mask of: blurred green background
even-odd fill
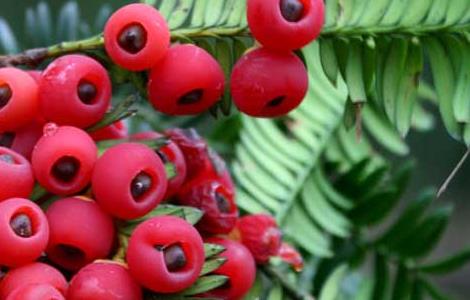
[[[416,196],[418,190],[426,186],[439,186],[449,174],[466,150],[464,146],[453,140],[445,131],[439,117],[436,117],[436,127],[434,131],[425,133],[412,132],[407,139],[411,149],[410,157],[416,158],[417,166],[411,186],[406,197]],[[443,202],[453,202],[456,208],[452,222],[443,240],[432,256],[437,257],[451,253],[470,244],[467,230],[470,226],[470,160],[463,167],[445,193],[438,201]],[[21,43],[28,44],[25,23],[25,15],[28,7],[34,7],[40,2],[36,0],[0,0],[0,16],[7,20]],[[468,282],[470,275],[470,266],[440,280],[441,286],[458,299],[470,299],[470,286]],[[101,6],[106,3],[113,9],[134,1],[122,0],[78,0],[81,18],[92,24]],[[57,14],[60,8],[66,1],[50,0],[46,2],[50,5],[53,15]],[[404,158],[392,158],[397,165],[402,162]],[[53,30],[57,30],[56,25],[53,23]]]

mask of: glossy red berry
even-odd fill
[[[301,48],[317,38],[321,30],[324,23],[324,5],[323,0],[248,0],[247,5],[247,17],[249,27],[254,37],[264,46],[275,50],[284,51],[288,51]]]
[[[90,181],[92,173],[97,157],[97,148],[94,142],[86,132],[78,128],[67,126],[58,127],[54,124],[50,123],[44,127],[44,135],[38,142],[35,147],[32,154],[32,164],[35,177],[42,186],[49,191],[55,194],[63,196],[72,194],[80,191],[87,186]]]
[[[48,242],[49,234],[49,226],[46,218],[40,207],[31,201],[26,199],[18,198],[13,198],[0,202],[0,265],[10,267],[16,267],[30,263],[37,259],[45,249]]]
[[[64,296],[55,288],[51,285],[47,284],[31,284],[27,285],[23,285],[19,287],[9,294],[6,300],[65,300]]]
[[[19,197],[28,198],[32,191],[34,186],[34,181],[33,172],[30,164],[24,157],[10,149],[4,147],[0,147],[0,202],[7,199],[15,197]]]
[[[297,272],[298,272],[302,271],[304,264],[303,259],[299,251],[289,244],[284,242],[283,242],[280,247],[278,255],[284,262],[288,264]]]
[[[63,295],[65,295],[68,285],[67,281],[61,273],[53,267],[43,263],[35,262],[9,271],[0,283],[0,299],[4,299],[11,293],[18,288],[22,286],[34,284],[45,284],[53,286],[56,289]]]
[[[108,126],[98,130],[90,133],[90,135],[93,139],[96,142],[104,140],[121,139],[125,139],[128,135],[128,129],[124,122],[122,121],[118,121]]]
[[[203,173],[205,177],[209,178],[214,178],[218,180],[229,190],[234,194],[235,187],[230,173],[224,160],[220,156],[217,152],[210,148],[209,148],[207,153],[207,157],[204,169]]]
[[[25,72],[28,73],[34,80],[39,86],[40,82],[40,81],[42,77],[42,71],[34,70],[29,70]]]
[[[282,238],[282,234],[274,218],[271,216],[263,214],[258,214],[254,215],[248,215],[240,218],[238,221],[234,230],[234,234],[251,252],[257,262],[262,264],[267,262],[271,256],[277,255],[281,246]]]
[[[50,237],[46,252],[50,260],[68,270],[75,271],[96,259],[105,258],[111,251],[115,238],[115,230],[112,218],[103,211],[95,202],[90,199],[74,197],[62,199],[55,202],[48,208],[46,214],[50,227]]]
[[[109,106],[111,97],[111,82],[106,70],[100,63],[89,57],[82,55],[65,55],[55,60],[44,70],[39,88],[39,93],[41,113],[46,120],[54,122],[61,125],[69,125],[84,128],[89,126],[101,120]]]
[[[164,164],[152,149],[142,144],[132,143],[123,143],[108,149],[100,158],[97,163],[93,172],[92,183],[93,192],[99,205],[108,213],[115,217],[122,219],[133,219],[141,217],[149,212],[157,206],[162,200],[165,194],[167,187],[167,181]]]
[[[164,293],[172,293],[180,291],[192,285],[197,279],[202,269],[205,257],[204,252],[203,242],[199,234],[194,227],[182,219],[171,216],[153,217],[152,218],[138,225],[131,236],[127,253],[127,260],[131,274],[141,285],[155,292]]]
[[[259,48],[248,53],[241,58],[236,64],[233,69],[231,77],[231,93],[235,104],[241,112],[257,117],[274,117],[284,115],[298,106],[303,100],[308,88],[308,74],[301,60],[294,53],[279,53],[273,52],[264,48]]]
[[[227,261],[213,273],[215,274],[227,276],[229,280],[226,284],[204,295],[206,297],[213,297],[218,299],[229,300],[243,299],[253,285],[256,277],[256,265],[253,257],[247,248],[240,243],[230,240],[219,238],[208,238],[206,242],[223,246],[226,250],[219,255],[227,259]]]
[[[173,196],[177,192],[184,182],[186,177],[186,163],[182,152],[179,148],[176,143],[170,140],[168,144],[164,146],[154,150],[158,155],[161,159],[163,163],[170,163],[174,166],[176,174],[171,178],[168,178],[168,185],[166,193],[164,197],[166,199]],[[155,139],[165,137],[161,134],[153,131],[151,131],[134,134],[131,139],[139,140],[144,139]]]
[[[0,133],[0,146],[9,148],[22,155],[27,159],[31,159],[31,155],[35,145],[42,135],[43,133],[43,127],[45,123],[44,121],[37,119],[27,125],[18,129],[14,131],[9,131]]]
[[[201,113],[207,110],[219,100],[224,90],[224,74],[222,69],[216,60],[207,52],[203,49],[194,45],[189,44],[172,46],[164,59],[155,66],[151,71],[148,86],[149,97],[151,102],[155,109],[169,115],[189,115]]]
[[[126,69],[134,71],[139,71],[153,67],[159,61],[164,57],[168,50],[170,39],[170,32],[165,20],[155,8],[146,4],[130,4],[119,9],[110,17],[105,26],[104,32],[105,46],[107,53],[115,63]]]
[[[178,202],[182,205],[195,207],[205,212],[202,218],[197,224],[197,228],[205,232],[215,234],[220,234],[229,233],[235,226],[238,216],[238,209],[235,203],[233,191],[227,188],[220,180],[212,179],[201,176],[187,183],[178,195]]]
[[[0,68],[0,132],[13,131],[26,125],[32,121],[37,116],[38,110],[38,85],[30,75],[24,71],[14,68]]]
[[[67,295],[67,300],[142,300],[142,292],[140,287],[130,275],[127,267],[112,261],[97,261],[82,268],[71,280]]]

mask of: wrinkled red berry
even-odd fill
[[[117,122],[112,124],[99,130],[95,131],[91,133],[90,134],[94,141],[99,142],[97,141],[116,139],[122,139],[126,138],[128,134],[128,130],[126,126],[123,121],[119,121]]]
[[[27,285],[23,285],[19,287],[9,294],[6,300],[65,300],[64,296],[55,288],[51,285],[47,284],[31,284]]]
[[[0,147],[0,202],[10,198],[17,197],[28,198],[32,191],[34,186],[34,181],[33,172],[30,163],[21,155],[7,148]]]

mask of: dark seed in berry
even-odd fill
[[[269,107],[275,107],[279,105],[285,100],[285,96],[280,96],[268,102],[266,106]]]
[[[0,267],[0,280],[7,274],[8,270],[6,267]]]
[[[3,147],[10,148],[12,145],[14,141],[15,137],[15,133],[11,132],[6,132],[2,134],[0,134],[0,146]]]
[[[30,218],[25,214],[19,214],[15,216],[10,220],[10,226],[15,233],[19,236],[25,238],[29,237],[33,235],[32,223]]]
[[[52,173],[54,177],[64,182],[69,182],[73,180],[78,172],[80,165],[79,161],[73,157],[69,157],[65,156],[65,157],[60,158],[54,165],[52,169]]]
[[[231,208],[230,205],[229,201],[221,194],[217,192],[215,194],[215,198],[219,211],[223,213],[229,213]]]
[[[7,162],[5,163],[11,164],[15,164],[14,158],[11,155],[7,154],[1,154],[0,157],[0,161]]]
[[[169,271],[172,272],[178,271],[186,265],[186,257],[184,252],[181,246],[177,245],[173,245],[164,249],[164,257],[166,266]]]
[[[12,95],[12,92],[9,86],[5,84],[0,86],[0,109],[7,105]]]
[[[299,21],[302,17],[304,6],[301,0],[281,0],[280,3],[280,7],[282,16],[288,21],[291,22],[295,22]]]
[[[141,197],[151,188],[152,184],[152,179],[149,175],[144,172],[141,172],[132,180],[130,190],[131,188],[131,193],[134,199],[137,199]]]
[[[132,54],[136,54],[143,49],[147,41],[147,34],[145,30],[141,25],[137,24],[131,24],[124,28],[119,35],[118,40],[118,44],[126,51]]]
[[[97,94],[97,90],[95,85],[87,81],[83,80],[81,80],[77,88],[78,95],[80,100],[85,104],[92,104]]]
[[[194,90],[189,92],[179,98],[178,103],[184,105],[190,104],[194,104],[200,101],[203,95],[203,90],[201,89],[196,89]]]

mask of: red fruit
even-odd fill
[[[16,130],[0,133],[0,146],[4,147],[9,148],[24,156],[26,158],[30,160],[33,149],[37,142],[43,134],[43,127],[45,123],[44,121],[37,119],[27,125]]]
[[[142,292],[140,287],[130,275],[128,269],[122,265],[112,261],[97,261],[82,268],[71,280],[67,295],[67,300],[138,300],[142,299]]]
[[[161,217],[154,217],[138,225],[131,236],[127,253],[127,260],[131,275],[143,286],[155,292],[164,293],[172,293],[180,291],[192,285],[197,279],[201,271],[205,259],[203,242],[199,234],[196,229],[182,219],[171,216],[163,216]]]
[[[47,284],[31,284],[29,285],[23,285],[16,289],[11,293],[9,295],[5,300],[65,300],[62,294],[55,288],[51,285]]]
[[[49,228],[47,220],[40,207],[31,201],[26,199],[18,198],[13,198],[0,203],[0,265],[10,267],[16,267],[30,263],[37,259],[45,249],[48,242],[49,234]]]
[[[155,109],[170,115],[189,115],[201,113],[205,111],[215,104],[220,98],[224,89],[224,74],[222,69],[216,60],[207,52],[203,49],[190,44],[177,45],[170,48],[166,57],[151,70],[148,86],[149,98]]]
[[[126,138],[128,134],[128,130],[126,126],[123,121],[119,121],[117,122],[112,124],[108,126],[98,130],[91,133],[90,134],[94,141],[99,142],[97,141],[116,139],[122,139]]]
[[[206,162],[204,169],[205,176],[209,177],[213,177],[220,181],[226,188],[234,193],[235,189],[232,179],[225,162],[219,155],[217,152],[210,148],[209,147],[207,155],[208,154]]]
[[[263,214],[258,214],[254,215],[248,215],[240,218],[237,223],[233,235],[241,241],[251,252],[257,262],[262,264],[267,262],[271,256],[277,255],[281,246],[282,234],[276,223],[275,219],[271,216]]]
[[[107,53],[115,63],[126,69],[134,71],[139,71],[153,67],[156,63],[164,57],[168,50],[170,39],[170,32],[165,20],[155,8],[149,5],[143,4],[130,4],[119,9],[110,17],[105,26],[104,32],[105,46]]]
[[[95,202],[90,199],[74,197],[62,199],[55,202],[48,208],[46,214],[50,227],[50,237],[46,252],[50,260],[68,270],[75,271],[96,259],[107,257],[111,250],[115,239],[115,231],[112,218],[103,211]]]
[[[253,35],[263,46],[280,51],[287,51],[301,48],[317,38],[321,31],[324,21],[324,5],[323,0],[248,0],[247,5],[247,17],[249,27]],[[273,72],[270,74],[278,74]]]
[[[162,200],[165,194],[167,187],[167,180],[164,165],[159,157],[148,147],[142,144],[132,143],[123,143],[108,149],[100,158],[96,164],[93,174],[92,181],[93,192],[99,205],[107,212],[115,217],[123,219],[133,219],[141,217],[149,212],[157,206]]]
[[[247,248],[238,242],[220,238],[208,238],[206,242],[223,246],[226,250],[219,256],[228,259],[223,265],[213,272],[215,274],[227,276],[229,280],[225,285],[209,292],[203,296],[208,297],[213,297],[218,299],[231,300],[243,299],[253,285],[256,277],[256,265],[253,257]]]
[[[93,168],[97,158],[97,149],[95,143],[86,132],[78,128],[67,126],[58,127],[54,124],[50,123],[44,127],[44,135],[38,142],[35,147],[32,154],[32,164],[34,172],[36,178],[43,187],[54,194],[64,196],[76,193],[80,191],[88,185],[91,177]]]
[[[270,51],[264,48],[259,48],[248,53],[241,58],[236,64],[233,69],[231,77],[231,91],[234,102],[240,111],[249,115],[257,117],[274,117],[286,114],[298,106],[303,100],[308,88],[308,74],[301,60],[294,53],[278,53]]]
[[[0,202],[7,199],[15,197],[19,197],[28,198],[32,191],[34,186],[34,181],[33,172],[30,164],[24,157],[8,148],[0,147]]]
[[[27,73],[33,78],[35,82],[39,85],[40,81],[42,77],[42,71],[33,70],[29,70],[25,72]]]
[[[303,259],[300,253],[292,246],[287,243],[283,242],[280,247],[278,255],[283,261],[292,266],[293,269],[298,272],[302,271],[304,264]]]
[[[13,291],[22,286],[33,284],[45,284],[50,285],[65,295],[68,285],[66,280],[60,272],[54,268],[44,263],[35,262],[15,269],[10,270],[0,283],[0,299],[4,299]]]
[[[36,116],[38,112],[38,85],[30,75],[24,71],[14,68],[0,68],[0,132],[13,131],[26,125],[32,121]]]
[[[110,104],[111,94],[111,82],[105,68],[92,58],[82,55],[65,55],[53,61],[43,72],[39,89],[39,93],[41,112],[45,119],[61,125],[69,125],[84,128],[94,124],[101,120]]]
[[[163,163],[170,163],[174,166],[176,174],[171,178],[168,179],[168,185],[166,193],[164,199],[171,197],[177,192],[184,182],[186,177],[186,163],[182,152],[179,148],[176,143],[170,140],[168,145],[162,147],[154,150],[158,155],[161,159]],[[147,139],[156,139],[164,137],[162,134],[151,131],[134,134],[131,138],[138,140]]]
[[[238,209],[235,203],[233,191],[229,189],[219,180],[210,179],[203,176],[201,176],[186,184],[182,190],[178,195],[178,202],[182,205],[195,207],[203,211],[204,215],[197,225],[198,229],[205,232],[215,234],[220,234],[229,233],[235,226],[238,216]]]

